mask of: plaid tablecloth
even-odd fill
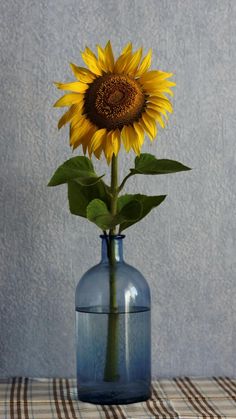
[[[95,405],[78,401],[76,397],[76,383],[74,379],[46,379],[16,378],[4,380],[0,380],[0,419],[112,419],[191,419],[209,419],[236,419],[236,379],[217,377],[209,379],[183,377],[185,378],[165,379],[153,381],[152,390],[152,397],[146,402],[117,406]]]

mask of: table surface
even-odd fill
[[[16,377],[18,378],[4,379],[0,380],[0,419],[103,419],[192,419],[222,419],[236,419],[236,379],[225,377],[199,378],[182,377],[170,379],[161,379],[152,382],[152,397],[146,402],[117,406],[95,405],[78,401],[76,397],[76,379],[57,378],[53,379]]]

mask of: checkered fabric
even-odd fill
[[[0,380],[0,419],[105,419],[188,419],[192,418],[197,419],[236,419],[236,379],[231,379],[227,377],[195,378],[182,377],[171,379],[163,379],[152,382],[152,397],[146,402],[117,406],[95,405],[78,401],[76,395],[76,381],[72,379],[66,379],[62,378],[52,379],[14,378],[12,379]]]

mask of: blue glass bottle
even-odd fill
[[[124,235],[108,236],[102,234],[102,257],[101,262],[93,267],[83,275],[77,286],[75,302],[76,306],[77,383],[78,397],[82,401],[100,404],[125,404],[147,400],[150,396],[151,390],[151,344],[150,291],[146,280],[138,270],[123,261],[123,243]]]

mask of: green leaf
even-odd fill
[[[68,196],[70,212],[75,215],[87,218],[87,212],[86,214],[87,207],[92,200],[96,199],[100,199],[107,203],[109,202],[109,196],[107,192],[107,187],[105,183],[101,180],[96,183],[96,184],[88,186],[83,186],[75,181],[68,181]]]
[[[91,201],[87,208],[87,217],[90,221],[94,223],[103,230],[107,230],[113,228],[117,225],[126,222],[135,222],[135,220],[139,218],[142,210],[141,205],[138,201],[134,200],[124,205],[119,213],[113,216],[108,209],[106,203],[98,199],[93,199],[95,200]]]
[[[56,171],[47,186],[55,186],[63,184],[68,182],[74,180],[81,185],[87,186],[96,184],[104,175],[100,176],[95,173],[93,165],[90,159],[84,156],[78,156],[70,159],[63,163]]]
[[[119,224],[127,222],[132,222],[132,223],[136,222],[140,218],[142,211],[142,204],[139,200],[133,199],[135,200],[128,201],[122,206],[118,207],[118,213],[121,218]]]
[[[138,218],[137,219],[128,221],[128,220],[122,222],[120,226],[120,232],[124,230],[139,221],[147,215],[151,210],[159,205],[163,202],[166,197],[166,195],[156,196],[149,196],[138,194],[130,195],[129,193],[118,198],[118,208],[119,212],[122,212],[122,209],[130,203],[134,201],[139,202],[141,206],[141,212]]]
[[[165,159],[158,159],[153,155],[145,153],[135,158],[135,168],[130,170],[132,174],[158,175],[178,172],[191,170],[190,168],[184,165],[177,161]]]
[[[106,204],[102,201],[98,199],[93,199],[95,200],[91,201],[87,208],[87,217],[90,221],[94,223],[103,230],[106,230],[114,227],[118,224],[116,219],[115,218],[109,211]]]

